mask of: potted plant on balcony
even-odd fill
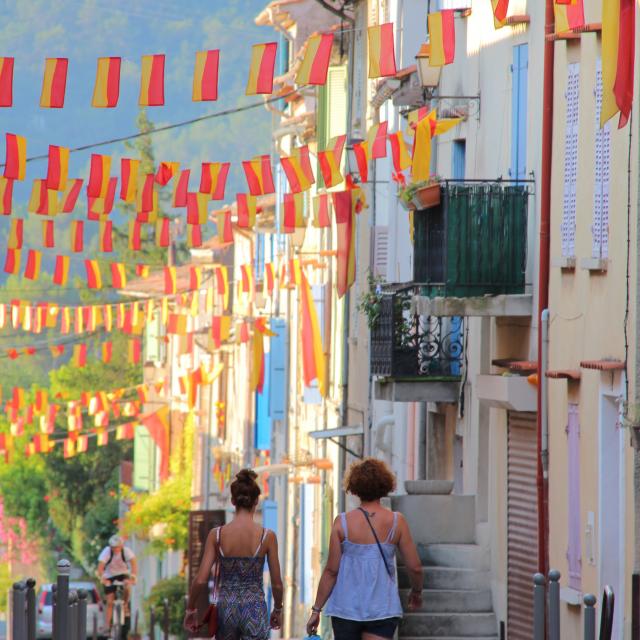
[[[434,207],[440,204],[440,176],[432,176],[427,180],[401,185],[398,190],[398,195],[401,205],[408,210],[422,210]]]
[[[384,283],[384,278],[373,275],[369,270],[367,277],[368,288],[365,292],[361,294],[357,302],[356,309],[367,317],[367,323],[370,330],[374,329],[380,316],[382,305],[382,296],[383,298],[382,286]]]

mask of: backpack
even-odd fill
[[[113,550],[110,546],[110,554],[109,558],[105,564],[104,569],[106,569],[109,565],[113,559],[114,555]],[[121,555],[123,563],[128,566],[128,562],[127,562],[124,550],[124,546],[121,550]]]

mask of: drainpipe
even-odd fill
[[[543,357],[542,314],[548,308],[549,290],[551,194],[552,149],[553,131],[554,42],[545,37],[554,33],[554,21],[553,0],[545,0],[543,103],[541,177],[541,208],[540,213],[538,303],[537,317],[538,331],[538,352],[537,437],[537,485],[538,519],[538,571],[544,575],[548,572],[548,476],[543,459],[543,422],[542,389],[544,382]]]
[[[548,369],[549,349],[549,309],[543,309],[541,316],[542,340],[542,356],[541,365],[542,377],[539,381],[540,410],[542,430],[541,435],[541,453],[544,481],[548,483],[549,449],[549,432],[548,409],[548,388],[546,374]]]

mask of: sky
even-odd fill
[[[276,39],[273,29],[255,26],[254,18],[265,5],[267,0],[183,0],[176,2],[156,0],[0,0],[3,18],[0,24],[0,56],[15,56],[13,108],[0,109],[0,155],[4,158],[4,132],[17,133],[27,137],[27,156],[46,154],[49,144],[73,147],[134,133],[140,80],[140,57],[146,54],[166,53],[165,84],[165,107],[148,107],[148,118],[159,126],[254,102],[260,98],[244,96],[252,44]],[[264,106],[242,114],[227,116],[153,136],[156,160],[175,161],[192,168],[191,189],[197,189],[200,163],[204,161],[230,161],[235,163],[229,180],[226,201],[233,201],[236,190],[246,189],[239,161],[270,150],[271,117]],[[193,103],[191,99],[193,69],[196,50],[221,48],[219,98],[217,102]],[[97,60],[99,56],[119,56],[123,59],[119,105],[113,109],[93,109],[91,103]],[[39,105],[45,57],[66,57],[70,60],[64,109],[41,109]],[[46,176],[46,160],[28,163],[26,184],[16,185],[13,209],[22,213],[30,192],[32,179]],[[71,155],[70,177],[87,177],[91,150]],[[94,150],[118,158],[129,154],[121,143]],[[1,220],[0,232],[9,225],[7,220]],[[118,161],[112,165],[119,174]],[[79,202],[87,202],[83,193]]]

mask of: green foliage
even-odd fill
[[[5,562],[0,563],[0,610],[5,611],[7,610],[8,593],[13,583],[13,580],[9,571],[9,563]]]
[[[187,593],[187,586],[186,579],[182,576],[177,576],[170,578],[158,581],[152,588],[149,595],[145,600],[144,606],[146,619],[150,620],[150,612],[151,608],[155,609],[157,622],[162,620],[164,601],[168,599],[169,611],[169,633],[182,638],[186,637],[182,624],[185,612],[185,597]]]
[[[381,312],[382,298],[383,298],[382,287],[385,279],[379,276],[375,276],[369,271],[367,275],[368,290],[361,294],[356,305],[356,309],[367,317],[367,323],[370,330],[375,327]]]

